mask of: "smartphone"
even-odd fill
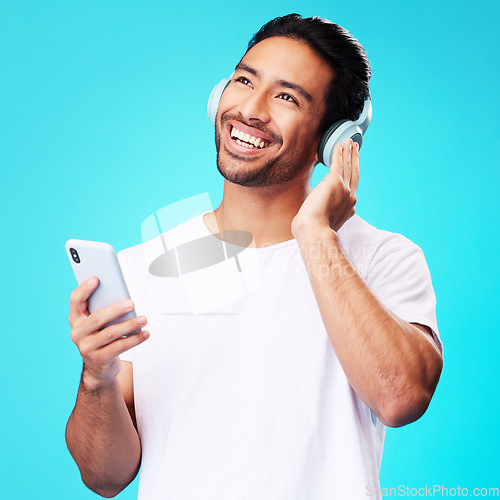
[[[73,239],[69,239],[65,245],[67,254],[78,284],[82,283],[91,277],[97,277],[100,283],[88,299],[88,309],[90,313],[119,301],[131,298],[114,248],[108,243]],[[136,312],[133,310],[106,324],[103,328],[136,317]],[[140,332],[138,330],[130,334]]]

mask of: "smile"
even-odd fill
[[[232,139],[239,145],[246,148],[251,149],[262,149],[269,146],[269,142],[261,138],[252,136],[242,131],[237,129],[236,127],[232,126],[230,133]]]

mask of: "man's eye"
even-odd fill
[[[251,85],[251,83],[247,78],[242,76],[237,78],[236,81],[241,83],[245,85]]]
[[[291,95],[286,93],[283,93],[279,95],[280,98],[289,102],[291,102],[297,104],[297,102]]]

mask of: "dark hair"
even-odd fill
[[[324,132],[328,127],[337,121],[343,119],[356,120],[362,112],[364,100],[369,91],[369,80],[371,76],[371,71],[368,59],[365,51],[359,42],[347,30],[336,24],[318,17],[304,18],[298,14],[291,14],[275,18],[267,23],[253,36],[248,45],[247,52],[258,43],[268,38],[278,36],[286,37],[304,42],[329,64],[335,75],[325,94],[326,110],[320,124],[320,131]]]

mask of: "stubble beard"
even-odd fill
[[[239,168],[242,163],[252,164],[252,162],[256,163],[260,160],[236,154],[224,147],[221,155],[221,136],[218,125],[216,126],[215,135],[215,139],[217,154],[217,164],[218,170],[224,178],[230,182],[246,187],[266,187],[280,185],[295,179],[304,169],[304,161],[305,159],[294,153],[289,153],[289,157],[278,156],[270,159],[259,167],[247,169]]]

